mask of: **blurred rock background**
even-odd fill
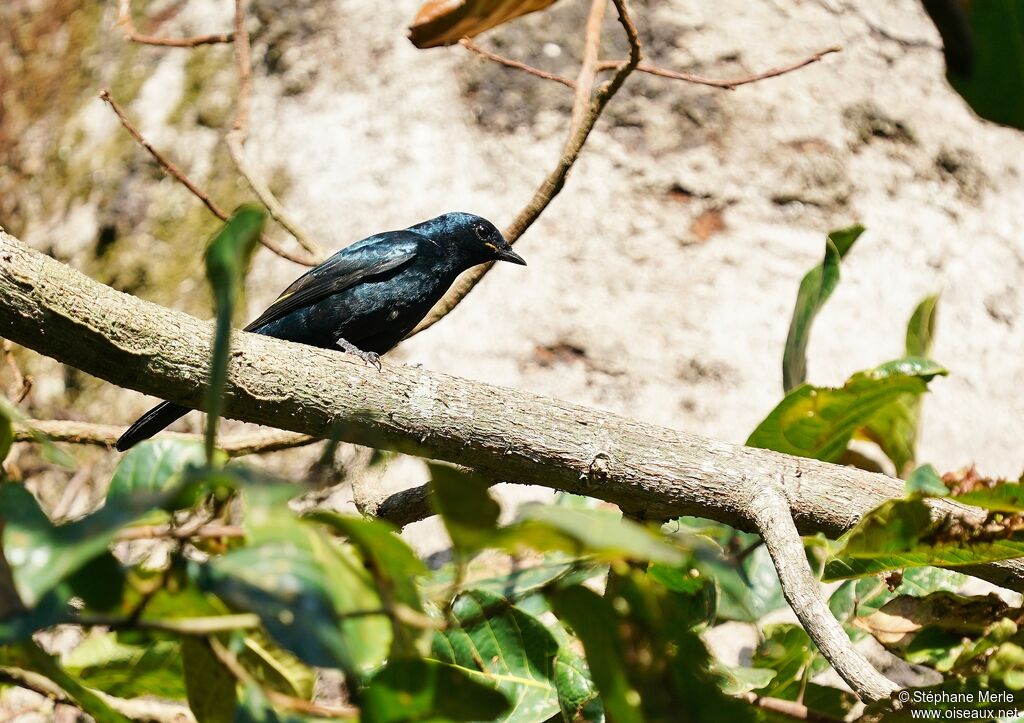
[[[1024,412],[1024,310],[1019,281],[1024,268],[1023,135],[978,120],[945,82],[939,37],[916,1],[635,0],[632,4],[649,62],[718,78],[736,77],[792,62],[835,44],[844,50],[800,71],[729,91],[634,73],[607,109],[564,190],[517,246],[530,266],[497,268],[445,322],[397,348],[392,360],[557,397],[731,442],[741,442],[781,398],[781,352],[799,279],[822,256],[826,231],[860,221],[869,229],[843,265],[843,281],[816,324],[809,350],[811,382],[840,384],[849,374],[901,355],[906,320],[921,297],[941,291],[935,358],[952,370],[925,399],[920,458],[945,471],[976,462],[986,474],[1017,477],[1024,466],[1020,421]],[[485,215],[501,226],[512,219],[559,156],[573,99],[569,89],[481,59],[459,47],[418,51],[404,37],[419,0],[253,0],[250,16],[254,63],[252,127],[247,149],[290,210],[329,249],[456,208]],[[107,86],[145,134],[227,209],[250,197],[221,140],[232,119],[237,83],[230,46],[177,49],[132,45],[115,26],[117,4],[95,0],[13,0],[0,9],[0,225],[29,243],[118,289],[204,317],[211,315],[200,251],[217,222],[186,190],[161,172],[96,95]],[[30,353],[18,352],[18,361],[37,381],[25,407],[33,416],[126,424],[153,402]],[[570,77],[577,72],[588,2],[563,1],[477,38],[488,49]],[[158,0],[132,3],[140,31],[175,36],[230,30],[233,7],[227,0]],[[366,457],[347,450],[325,456],[323,445],[266,456],[264,465],[326,485],[342,482]],[[253,315],[304,269],[263,250],[249,277],[247,305]],[[76,448],[90,471],[79,485],[82,505],[100,494],[115,455]],[[414,460],[372,467],[390,489],[423,483],[427,472]],[[622,33],[609,10],[603,58],[624,57]],[[427,553],[446,546],[430,522],[416,526],[414,541]],[[330,495],[330,504],[345,505],[352,495],[344,484]],[[193,414],[177,428],[199,430],[201,416]],[[518,489],[509,499],[547,494]]]

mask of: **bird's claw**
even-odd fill
[[[378,372],[382,371],[382,365],[379,354],[372,352],[359,351],[355,354],[366,364],[375,367]]]

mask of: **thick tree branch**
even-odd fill
[[[764,479],[762,488],[752,500],[750,511],[777,570],[784,595],[806,631],[835,670],[863,701],[874,701],[886,698],[898,690],[898,686],[879,673],[852,645],[842,626],[832,614],[822,596],[819,584],[809,568],[800,536],[794,524],[789,505],[784,492],[784,486],[771,479]]]
[[[752,504],[766,480],[780,480],[800,532],[837,536],[854,525],[861,515],[888,498],[902,496],[902,482],[883,475],[711,440],[554,399],[405,366],[386,364],[380,373],[347,355],[240,332],[235,340],[226,391],[229,416],[293,431],[464,464],[495,480],[541,485],[610,501],[637,517],[662,520],[693,513],[749,530],[757,524]],[[0,335],[107,381],[197,408],[203,404],[212,334],[210,323],[119,293],[36,251],[0,231]],[[1012,561],[960,569],[1006,587],[1024,591],[1024,563]],[[951,511],[964,509],[945,501],[935,503],[938,510]]]

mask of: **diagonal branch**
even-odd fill
[[[468,37],[464,37],[458,42],[461,46],[479,55],[484,58],[513,69],[521,70],[542,79],[554,81],[573,89],[576,87],[575,81],[565,77],[545,71],[525,63],[496,54],[481,47]]]
[[[122,125],[151,155],[163,171],[183,185],[204,204],[213,215],[224,222],[229,215],[205,192],[186,176],[182,170],[148,141],[128,118],[122,107],[112,97],[108,89],[102,89],[98,97],[108,103],[119,119]],[[283,248],[264,234],[260,238],[262,244],[277,255],[299,264],[310,266],[315,265],[316,261],[294,255]]]
[[[878,672],[852,645],[842,626],[832,614],[808,565],[802,541],[794,523],[783,485],[772,480],[767,482],[754,496],[750,505],[750,512],[775,565],[785,598],[808,634],[835,670],[862,700],[870,702],[887,698],[900,688]]]
[[[570,170],[575,163],[589,135],[608,102],[640,62],[641,46],[637,30],[630,17],[625,0],[612,0],[630,46],[630,58],[593,94],[588,110],[577,125],[573,126],[562,153],[555,167],[545,179],[527,204],[504,232],[506,239],[514,244],[536,220],[563,188]],[[492,267],[494,263],[481,266],[463,275],[421,323],[411,332],[410,336],[417,334],[433,325],[449,313],[469,294]],[[588,33],[595,32],[588,21]],[[598,42],[588,37],[587,44]]]
[[[494,480],[540,485],[610,501],[635,517],[662,520],[690,514],[707,517],[745,529],[756,527],[758,517],[752,505],[766,478],[780,481],[799,531],[838,536],[885,499],[902,496],[902,482],[884,475],[712,440],[571,403],[406,366],[385,364],[381,373],[346,355],[246,333],[236,334],[226,390],[228,415],[242,420],[465,465]],[[0,335],[109,382],[199,409],[204,402],[212,333],[211,323],[115,291],[32,249],[5,232],[0,236]],[[1010,589],[1024,589],[1024,561],[1016,560],[959,569]],[[935,510],[981,521],[985,515],[945,501],[936,501]]]

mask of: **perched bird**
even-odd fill
[[[374,235],[348,246],[292,283],[264,313],[246,327],[246,331],[322,348],[340,348],[380,368],[379,356],[390,350],[418,324],[462,272],[482,263],[501,260],[526,265],[491,222],[470,213],[451,212],[405,229]],[[115,447],[122,452],[166,427],[191,410],[183,406],[164,401],[139,418],[118,440]]]

